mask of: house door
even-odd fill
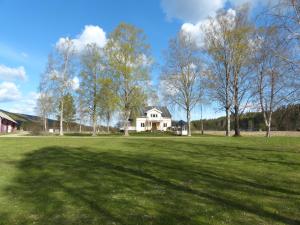
[[[158,124],[156,123],[152,123],[152,131],[156,131],[157,129]]]

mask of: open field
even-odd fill
[[[138,137],[124,138],[120,137],[90,138],[63,137],[9,138],[1,137],[0,142],[0,225],[33,224],[41,225],[64,224],[178,224],[182,225],[203,224],[300,224],[300,139],[293,137],[275,137],[268,140],[261,137],[227,138],[221,137],[206,137],[186,138],[178,137],[148,138]]]

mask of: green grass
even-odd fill
[[[178,224],[182,225],[203,224],[247,224],[251,225],[262,224],[300,224],[300,138],[277,137],[269,139],[261,138],[244,138],[198,137],[194,138],[174,137],[157,138],[153,137],[137,137],[125,138],[119,137],[87,138],[73,137],[5,138],[1,137],[0,142],[0,225],[31,224],[44,225],[85,224],[89,225],[116,224]]]

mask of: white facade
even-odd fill
[[[137,132],[148,131],[165,131],[169,128],[171,128],[171,117],[163,117],[162,114],[163,114],[160,110],[156,108],[149,109],[151,110],[146,111],[144,116],[136,118],[136,130]]]

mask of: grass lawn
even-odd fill
[[[300,138],[275,137],[268,140],[261,137],[230,138],[216,137],[176,138],[177,137],[151,138],[136,137],[126,138],[119,137],[89,138],[72,137],[10,138],[0,137],[0,225],[31,224],[44,225],[85,224],[89,225],[116,224],[172,224],[188,225],[197,224],[247,224],[251,225],[262,224],[300,224]]]

